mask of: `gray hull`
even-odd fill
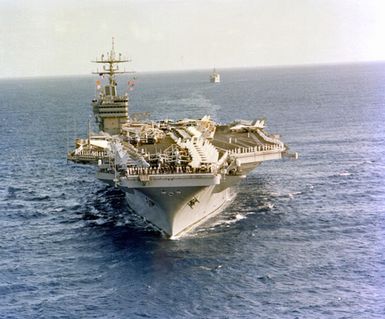
[[[200,173],[188,174],[184,173],[127,175],[116,179],[115,174],[98,172],[97,178],[111,185],[115,185],[125,192],[130,206],[135,212],[160,229],[170,237],[173,238],[181,236],[200,225],[210,218],[219,213],[233,201],[236,195],[236,186],[250,171],[254,169],[264,160],[276,159],[282,157],[280,152],[265,153],[258,155],[252,152],[239,154],[237,161],[243,175],[228,175],[209,173]]]
[[[215,187],[211,186],[198,189],[184,190],[189,193],[189,196],[193,195],[197,200],[195,204],[191,207],[188,203],[188,198],[182,194],[174,196],[173,200],[154,202],[148,194],[144,194],[141,190],[135,189],[126,193],[127,200],[136,213],[144,218],[152,224],[159,228],[171,238],[177,238],[192,230],[206,221],[210,218],[218,214],[230,204],[234,199],[236,194],[233,188],[227,188],[218,193],[213,192]],[[177,190],[168,189],[169,194]]]
[[[165,234],[171,238],[177,238],[192,230],[206,221],[210,218],[218,214],[232,202],[236,196],[236,186],[243,177],[235,176],[222,179],[220,175],[216,176],[202,174],[201,178],[179,175],[181,176],[155,176],[151,184],[142,183],[135,180],[124,179],[120,181],[118,187],[126,193],[126,197],[129,204],[136,214],[142,216],[149,222],[162,230]],[[112,185],[112,175],[100,174],[99,179]]]

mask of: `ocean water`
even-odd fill
[[[97,181],[92,167],[67,164],[65,156],[75,137],[85,135],[91,110],[89,103],[94,95],[95,77],[77,77],[0,80],[1,162],[0,167],[0,318],[385,318],[385,64],[363,64],[288,68],[221,70],[222,83],[215,85],[208,83],[209,71],[139,74],[131,99],[130,112],[150,111],[152,119],[194,117],[210,114],[218,122],[266,117],[269,132],[279,133],[292,150],[300,153],[300,159],[267,162],[251,173],[241,185],[236,201],[219,216],[187,237],[170,242],[130,212],[122,193]]]

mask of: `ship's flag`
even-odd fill
[[[130,91],[132,91],[135,84],[136,83],[132,80],[129,80],[128,83],[128,87]]]

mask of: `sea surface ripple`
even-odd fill
[[[300,159],[266,162],[248,176],[240,186],[236,201],[219,216],[195,232],[179,240],[170,241],[133,214],[125,201],[124,194],[95,180],[94,168],[66,163],[66,154],[76,136],[86,136],[87,122],[91,113],[90,100],[94,94],[94,77],[0,80],[1,159],[0,164],[0,318],[385,318],[385,64],[375,63],[333,66],[221,70],[222,83],[215,85],[208,83],[208,71],[138,74],[135,90],[131,93],[130,112],[150,111],[153,119],[195,117],[211,114],[218,123],[243,118],[267,117],[268,131],[279,133],[292,150],[300,153]]]

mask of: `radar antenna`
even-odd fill
[[[114,41],[114,37],[112,37],[112,46],[110,52],[107,52],[107,59],[104,58],[106,58],[104,54],[101,55],[100,59],[97,58],[91,62],[95,63],[104,64],[102,70],[102,71],[97,70],[96,72],[92,72],[93,74],[97,74],[100,76],[108,75],[109,84],[112,85],[116,85],[115,76],[116,74],[133,73],[135,72],[121,71],[120,71],[118,66],[117,65],[117,64],[131,62],[131,60],[124,57],[123,57],[121,53],[119,53],[117,57],[116,55]]]

